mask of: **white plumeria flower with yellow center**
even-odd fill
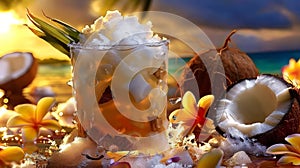
[[[172,123],[176,124],[180,124],[184,127],[186,135],[187,135],[193,132],[196,127],[202,128],[204,125],[207,119],[206,118],[206,114],[209,108],[213,102],[214,100],[214,96],[212,95],[207,95],[203,97],[199,100],[197,105],[195,97],[192,92],[188,91],[183,95],[182,102],[183,109],[178,109],[172,112],[169,117],[169,121]]]
[[[22,137],[23,141],[27,142],[31,142],[35,141],[39,134],[41,128],[45,128],[53,131],[62,129],[61,128],[61,127],[57,121],[50,119],[44,119],[45,116],[54,102],[54,98],[50,97],[45,97],[40,100],[37,105],[29,104],[22,104],[15,107],[15,111],[19,114],[13,116],[9,119],[7,123],[7,127],[14,128],[21,128],[22,132]]]
[[[291,163],[296,166],[296,165],[299,166],[300,164],[300,134],[293,134],[288,136],[284,139],[290,144],[276,144],[271,146],[267,149],[266,153],[276,155],[282,155],[278,161],[279,164],[289,164]]]

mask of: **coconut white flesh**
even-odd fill
[[[0,82],[1,84],[11,80],[14,79],[16,79],[26,73],[31,66],[33,62],[33,57],[28,53],[24,53],[16,52],[14,53],[8,54],[4,56],[0,59],[0,66],[1,72],[0,76],[1,80]]]
[[[237,84],[232,87],[227,93],[225,98],[221,100],[217,108],[217,119],[218,125],[222,131],[227,132],[230,127],[234,127],[240,131],[244,134],[250,137],[270,130],[276,126],[281,120],[285,114],[289,111],[291,104],[291,97],[288,86],[280,80],[275,77],[267,75],[262,75],[255,79],[244,80]]]

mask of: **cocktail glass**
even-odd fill
[[[166,131],[168,125],[168,121],[166,116],[167,102],[168,46],[169,42],[166,40],[160,40],[162,41],[140,44],[120,45],[122,44],[93,46],[87,45],[70,45],[73,70],[73,86],[74,94],[77,104],[77,114],[79,121],[87,135],[95,141],[97,145],[108,149],[113,146],[120,150],[125,151],[137,150],[144,153],[151,154],[157,153],[168,149],[168,145]]]

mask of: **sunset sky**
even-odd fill
[[[183,17],[191,21],[202,29],[217,47],[221,46],[225,37],[234,29],[238,29],[238,33],[233,38],[234,43],[242,50],[246,52],[278,51],[285,50],[300,50],[300,1],[296,0],[266,0],[262,1],[258,0],[217,0],[213,1],[209,0],[153,0],[150,10],[169,12]],[[68,59],[68,57],[62,54],[43,41],[32,34],[26,27],[21,24],[29,22],[26,16],[26,7],[36,15],[42,16],[42,10],[49,16],[62,20],[80,29],[87,24],[91,24],[100,14],[97,12],[100,10],[98,0],[21,0],[14,0],[9,4],[5,1],[0,0],[0,22],[1,26],[0,31],[0,55],[15,51],[26,51],[33,52],[37,58],[49,58]],[[172,20],[163,21],[171,24]],[[10,27],[4,26],[11,22]],[[189,30],[187,26],[186,30]]]

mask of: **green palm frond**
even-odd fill
[[[59,50],[61,52],[67,55],[69,54],[69,48],[67,44],[65,44],[53,37],[48,35],[48,36],[43,32],[30,27],[29,26],[25,24],[25,26],[26,26],[37,36],[46,41],[55,48]]]
[[[47,16],[44,14],[49,20],[58,25],[56,26],[50,24],[35,16],[28,10],[27,11],[27,15],[29,19],[39,30],[32,28],[27,25],[26,26],[36,35],[42,39],[46,41],[54,47],[63,53],[69,56],[69,49],[68,45],[72,43],[76,43],[79,42],[79,38],[81,33],[78,30],[71,26],[57,19],[51,18]]]
[[[74,40],[76,41],[74,42],[78,42],[79,41],[78,38],[81,33],[81,32],[76,29],[68,24],[57,19],[53,18],[52,18],[48,16],[43,12],[43,15],[51,21],[55,23],[64,31]]]
[[[74,40],[69,36],[62,30],[50,24],[49,24],[38,18],[33,15],[28,11],[28,13],[27,15],[30,21],[37,27],[41,30],[47,35],[49,34],[51,36],[55,37],[60,41],[66,44],[68,44],[72,42],[75,42],[75,40]]]

